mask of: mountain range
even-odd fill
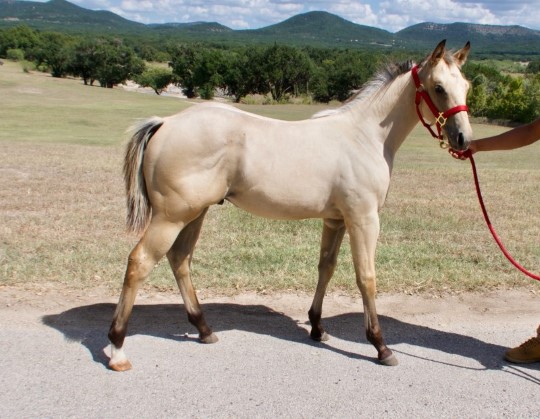
[[[503,26],[462,23],[443,24],[427,22],[411,26],[395,33],[373,27],[353,23],[335,15],[325,12],[310,12],[294,16],[280,23],[254,30],[234,30],[216,22],[200,22],[153,24],[146,25],[128,20],[108,11],[94,11],[83,8],[64,0],[51,0],[45,3],[28,1],[0,0],[0,28],[24,24],[37,29],[80,34],[93,33],[142,37],[155,40],[195,41],[226,44],[281,43],[293,45],[309,45],[318,47],[365,48],[394,48],[425,51],[442,39],[447,39],[452,46],[459,47],[467,41],[471,41],[476,52],[480,51],[487,56],[540,57],[540,31],[534,30],[520,26]]]

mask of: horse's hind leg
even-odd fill
[[[344,223],[342,221],[330,220],[325,220],[324,223],[321,244],[320,256],[318,268],[319,276],[316,292],[310,309],[308,313],[312,329],[310,335],[313,340],[320,341],[324,341],[328,340],[328,336],[320,322],[322,314],[322,306],[327,286],[335,270],[338,255],[345,231]]]
[[[199,236],[203,221],[207,211],[207,208],[200,216],[185,227],[180,233],[173,246],[167,254],[168,259],[174,274],[185,305],[188,316],[188,320],[197,328],[201,342],[206,343],[214,343],[218,340],[216,336],[208,326],[206,322],[192,283],[190,273],[190,268],[194,249]]]
[[[111,358],[109,364],[110,368],[117,371],[129,370],[131,365],[122,348],[127,331],[128,323],[139,286],[147,277],[156,264],[171,247],[182,226],[167,222],[161,222],[153,218],[142,238],[131,252],[129,257],[122,290],[108,335],[111,344]]]

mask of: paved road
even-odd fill
[[[175,294],[141,295],[132,318],[126,351],[135,368],[127,373],[116,373],[106,369],[107,357],[102,349],[107,346],[106,333],[117,299],[103,293],[84,295],[76,292],[22,290],[0,287],[0,418],[54,417],[101,418],[205,417],[226,418],[274,418],[387,417],[391,418],[540,417],[540,365],[516,366],[504,362],[501,357],[507,345],[521,342],[532,334],[540,316],[539,296],[524,291],[481,296],[468,295],[438,299],[409,296],[382,296],[377,300],[385,337],[401,363],[396,367],[382,367],[374,361],[375,350],[364,339],[362,327],[361,303],[356,299],[333,295],[325,301],[325,324],[332,337],[326,344],[313,343],[307,338],[306,312],[310,302],[309,297],[292,295],[268,296],[246,295],[203,299],[206,316],[221,340],[216,345],[197,344],[194,329],[187,323],[182,305]]]

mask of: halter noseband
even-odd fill
[[[416,109],[419,118],[422,123],[428,130],[434,138],[438,139],[440,144],[441,148],[446,148],[449,146],[445,142],[442,130],[448,118],[462,111],[468,112],[469,108],[465,105],[459,105],[443,112],[440,112],[431,99],[428,93],[420,81],[418,74],[418,65],[415,65],[411,71],[416,87],[416,95],[415,99]],[[438,134],[435,133],[431,127],[432,124],[428,124],[425,120],[420,110],[420,105],[423,99],[435,117],[436,118],[435,122]]]

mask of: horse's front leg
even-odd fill
[[[338,255],[345,231],[345,227],[343,221],[339,220],[324,220],[319,263],[318,268],[319,277],[316,292],[310,309],[308,313],[312,329],[310,335],[313,340],[318,341],[324,341],[328,340],[328,336],[320,322],[322,314],[322,307],[324,298],[328,284],[335,270]]]
[[[378,358],[381,364],[392,366],[398,364],[397,358],[386,345],[383,338],[377,314],[375,302],[376,289],[375,256],[376,247],[380,229],[378,213],[373,211],[370,215],[346,220],[347,229],[350,236],[351,249],[355,270],[357,284],[362,295],[364,310],[364,314],[366,334],[368,341],[374,345],[378,353]]]
[[[200,216],[185,227],[180,234],[171,249],[167,254],[168,259],[174,274],[186,308],[189,322],[197,328],[200,341],[204,343],[216,343],[218,339],[206,322],[191,280],[190,269],[193,252],[199,236],[203,221],[207,211],[207,208]]]

